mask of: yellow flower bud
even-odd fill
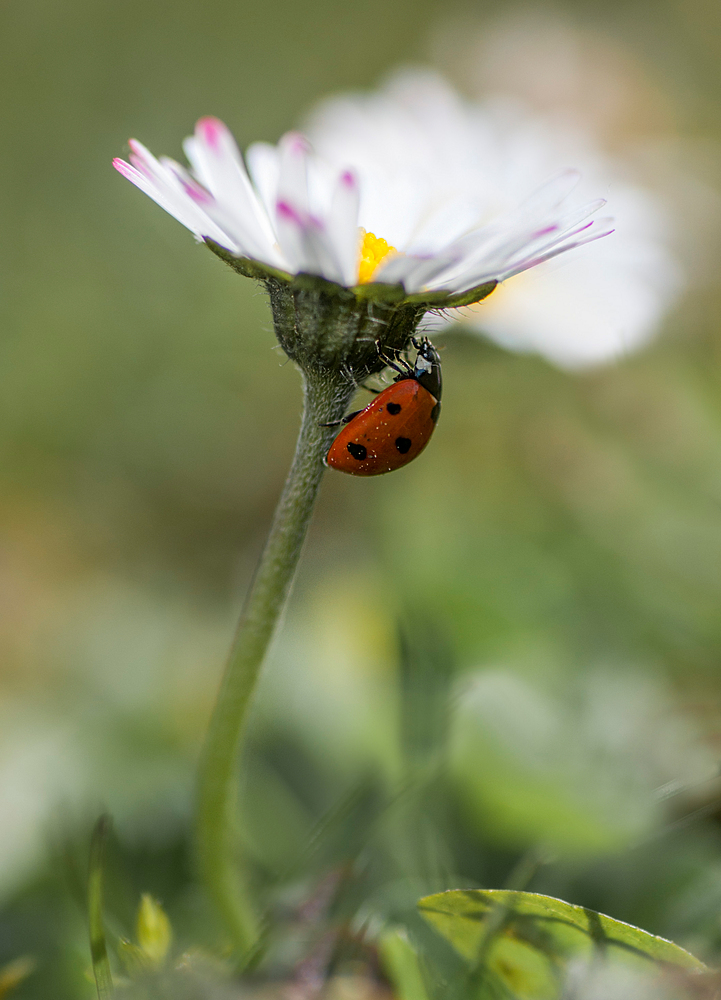
[[[159,903],[146,893],[142,895],[137,917],[136,935],[139,948],[143,953],[149,965],[157,967],[163,964],[172,943],[172,928],[168,917]]]

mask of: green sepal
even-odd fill
[[[353,291],[345,286],[320,276],[304,272],[298,272],[292,276],[292,283],[295,288],[316,294],[339,299],[349,302],[355,299]]]
[[[358,300],[363,301],[374,301],[393,304],[408,300],[405,290],[402,283],[390,284],[379,282],[369,282],[356,285],[350,289]]]
[[[206,237],[203,241],[207,247],[234,270],[241,275],[259,280],[273,279],[290,283],[294,280],[294,276],[289,273],[248,257],[238,257],[211,239]]]
[[[496,279],[491,280],[461,293],[449,296],[443,304],[443,308],[458,308],[474,304],[481,301],[487,297],[495,290],[499,283]]]
[[[402,283],[370,282],[348,287],[319,276],[301,272],[293,275],[247,257],[237,257],[211,239],[204,240],[209,249],[238,273],[263,282],[269,294],[276,335],[283,350],[306,374],[338,377],[345,386],[356,386],[386,366],[385,357],[406,349],[426,311],[467,305],[481,300],[493,291],[498,282],[487,282],[458,295],[450,295],[445,292],[429,292],[407,295]]]

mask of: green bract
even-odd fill
[[[206,239],[207,246],[238,273],[263,282],[269,294],[277,337],[285,353],[305,372],[339,372],[346,381],[356,385],[386,367],[378,351],[391,354],[406,347],[426,312],[439,309],[457,308],[478,302],[491,294],[499,282],[490,281],[460,294],[436,292],[406,294],[402,284],[366,283],[349,288],[317,276],[303,273],[292,275],[251,259],[235,256],[210,239]]]

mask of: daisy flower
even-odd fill
[[[580,176],[573,168],[535,176],[516,199],[497,196],[504,171],[519,174],[519,163],[503,163],[482,126],[483,113],[460,99],[432,76],[413,98],[413,78],[374,97],[342,99],[324,107],[311,124],[312,144],[302,133],[289,133],[276,146],[255,142],[242,156],[228,128],[216,118],[202,118],[184,146],[190,170],[165,156],[157,159],[140,143],[132,139],[130,162],[114,160],[115,168],[201,239],[254,266],[245,272],[289,280],[298,275],[313,275],[349,289],[373,284],[379,299],[389,290],[429,307],[460,306],[486,297],[496,284],[612,232],[608,218],[594,219],[605,200],[572,197]],[[507,152],[523,155],[524,150],[509,147]]]
[[[466,257],[424,279],[433,288],[459,289],[474,268],[503,282],[492,296],[472,308],[434,318],[433,324],[461,321],[510,349],[538,352],[564,368],[580,368],[604,362],[637,348],[650,339],[684,285],[684,274],[670,246],[672,233],[666,210],[649,190],[628,181],[623,164],[602,153],[590,132],[552,115],[531,112],[518,98],[501,97],[465,101],[438,75],[429,71],[402,71],[374,93],[342,95],[322,103],[309,118],[306,131],[320,157],[333,166],[352,163],[360,184],[359,223],[414,256],[434,258],[462,247],[477,259],[469,265]],[[590,225],[591,213],[603,203],[589,200],[605,194],[613,210],[613,236],[565,255],[565,250],[589,243],[609,230],[606,219]],[[400,260],[379,272],[391,277],[404,267]],[[528,199],[528,193],[545,177],[556,177]],[[564,170],[570,163],[581,170]]]

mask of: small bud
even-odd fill
[[[136,932],[138,945],[143,954],[148,965],[158,967],[164,963],[172,942],[172,928],[168,917],[160,904],[148,894],[143,894],[138,911]]]

